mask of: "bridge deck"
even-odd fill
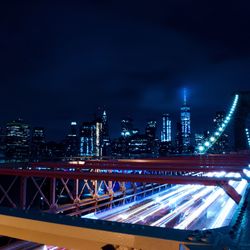
[[[71,249],[99,249],[106,244],[110,244],[123,247],[129,249],[133,248],[146,250],[159,249],[164,249],[175,250],[180,249],[180,244],[188,244],[201,247],[203,250],[205,246],[212,249],[217,233],[223,234],[228,232],[229,228],[224,228],[208,231],[210,232],[203,231],[204,235],[208,234],[210,238],[209,242],[191,242],[187,239],[193,234],[194,231],[159,228],[146,226],[125,224],[125,223],[112,222],[87,219],[81,219],[73,217],[45,214],[41,214],[33,212],[26,213],[22,211],[9,209],[0,208],[0,234],[7,236],[38,243],[59,246]]]

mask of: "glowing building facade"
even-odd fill
[[[130,118],[126,118],[122,120],[121,123],[121,136],[125,138],[127,138],[133,135],[133,128],[132,119]]]
[[[78,129],[77,122],[73,121],[72,121],[70,125],[70,130],[67,136],[65,143],[66,148],[65,153],[67,157],[72,157],[79,156],[79,142]]]
[[[162,125],[161,138],[161,142],[170,142],[172,140],[171,129],[171,122],[169,114],[164,114],[162,118],[162,123],[163,121]]]
[[[107,156],[111,155],[111,141],[109,135],[108,119],[106,111],[104,110],[101,118],[102,124],[102,144],[101,148],[102,152],[102,156]]]
[[[211,149],[211,152],[216,153],[224,153],[228,151],[229,151],[229,136],[227,133],[223,132],[223,133],[214,144]],[[213,120],[215,129],[221,127],[225,119],[226,115],[224,111],[218,111],[215,116]]]
[[[181,108],[181,128],[182,142],[183,150],[184,152],[189,151],[189,147],[191,146],[191,123],[190,112],[190,108],[187,104],[186,92],[184,89],[184,102],[182,107]]]
[[[43,160],[45,156],[46,146],[44,127],[34,127],[33,130],[31,142],[30,155],[31,160],[34,161],[39,161]]]
[[[23,122],[23,120],[19,119],[14,121],[7,123],[6,128],[6,153],[6,157],[12,160],[28,160],[29,158],[30,135],[30,129],[29,125]]]
[[[149,121],[148,120],[145,132],[146,136],[148,139],[149,140],[154,140],[156,137],[157,122],[153,120]]]
[[[80,156],[95,156],[99,157],[102,156],[102,122],[98,121],[94,121],[96,122],[86,122],[82,123],[81,129],[80,132]]]

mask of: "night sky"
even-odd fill
[[[192,132],[201,132],[211,124],[214,113],[218,110],[228,110],[234,90],[250,90],[250,4],[246,1],[207,1],[203,0],[129,1],[75,1],[71,0],[45,3],[17,1],[15,5],[12,1],[5,5],[1,3],[0,14],[0,74],[1,92],[0,105],[1,109],[0,124],[4,125],[6,121],[21,117],[33,126],[43,126],[47,129],[46,134],[51,139],[63,138],[72,119],[79,122],[91,120],[98,106],[107,108],[112,136],[118,136],[121,118],[128,116],[134,118],[135,126],[143,131],[147,119],[155,119],[160,122],[162,113],[171,113],[176,122],[182,102],[182,88],[188,88],[188,102],[191,107],[192,117]]]

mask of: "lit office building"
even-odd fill
[[[5,132],[5,128],[1,127],[0,128],[0,149],[4,149],[5,147],[5,139],[6,133]]]
[[[189,149],[191,145],[191,130],[190,126],[191,122],[190,115],[190,108],[187,104],[186,93],[184,90],[184,102],[182,107],[181,108],[181,126],[182,140],[183,152],[189,152]]]
[[[86,122],[82,123],[81,129],[80,132],[80,156],[95,156],[99,157],[102,156],[102,122],[96,121],[94,122]]]
[[[127,119],[123,119],[121,122],[121,136],[125,138],[130,137],[132,135],[133,129],[132,119],[130,118],[125,118]]]
[[[223,133],[214,144],[212,148],[209,150],[213,153],[224,153],[230,151],[229,146],[229,135],[224,132]],[[221,126],[225,118],[225,112],[223,111],[217,111],[213,120],[214,122],[214,128],[216,129]]]
[[[107,114],[105,110],[104,109],[102,116],[101,121],[102,119],[102,125],[103,123],[102,129],[103,137],[109,137],[108,134],[109,130],[108,132],[108,123]]]
[[[141,157],[144,153],[144,155],[150,153],[150,149],[148,145],[148,140],[147,136],[143,135],[137,135],[132,138],[131,139],[128,145],[128,148],[130,156],[136,156]]]
[[[158,155],[159,149],[159,140],[157,139],[156,138],[157,122],[154,120],[150,120],[152,121],[148,121],[147,124],[145,132],[145,137],[147,140],[147,148],[146,150],[150,157],[156,157]]]
[[[4,162],[5,158],[5,129],[1,127],[0,128],[0,162]]]
[[[204,137],[205,139],[204,134],[195,133],[195,143],[196,147],[198,147],[202,145],[204,141]]]
[[[46,147],[45,143],[45,139],[44,128],[40,127],[34,127],[32,133],[31,145],[30,154],[30,159],[33,161],[40,161],[44,159],[45,155]]]
[[[164,142],[160,142],[159,152],[160,156],[166,156],[170,154],[174,153],[174,149],[171,141],[166,141]]]
[[[40,143],[45,143],[45,139],[44,128],[40,127],[34,127],[33,129],[32,138],[32,142],[35,143],[39,144]]]
[[[102,156],[107,156],[111,155],[111,142],[109,137],[109,133],[108,120],[106,111],[104,109],[101,120],[102,122],[102,136],[101,134],[102,140],[102,144],[101,148],[102,152]]]
[[[80,134],[80,156],[94,156],[95,154],[95,145],[96,127],[95,123],[91,122],[84,122],[81,127]]]
[[[154,140],[156,137],[156,128],[157,122],[153,120],[149,121],[148,120],[145,132],[146,136],[148,139],[149,140]]]
[[[75,157],[79,155],[79,142],[78,129],[77,122],[72,121],[70,125],[70,130],[65,141],[65,153],[67,157]]]
[[[162,123],[163,121],[162,125],[161,138],[161,142],[170,142],[172,140],[171,135],[171,122],[169,114],[164,114],[162,118]]]
[[[27,161],[29,160],[30,135],[30,129],[29,125],[23,122],[24,121],[20,119],[9,122],[6,126],[6,130],[5,145],[6,145],[5,152],[6,157],[8,160]]]
[[[175,147],[175,153],[179,154],[182,153],[183,149],[182,133],[182,126],[180,122],[177,122],[176,127],[176,132]]]
[[[95,155],[99,157],[102,156],[102,133],[103,131],[102,124],[103,126],[102,122],[96,122],[96,129],[95,144]]]

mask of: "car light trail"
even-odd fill
[[[179,229],[188,229],[192,230],[197,229],[201,230],[223,226],[230,222],[233,212],[237,205],[234,200],[229,197],[222,188],[215,186],[189,185],[177,185],[168,189],[147,197],[139,201],[135,201],[129,204],[106,211],[101,213],[93,214],[92,218],[113,221],[135,224],[135,223],[140,224],[161,227],[167,227]],[[236,190],[236,192],[242,195],[246,189],[247,183],[246,181],[242,179],[239,173],[219,171],[221,172],[209,172],[202,175],[213,178],[225,178],[235,178],[227,183]],[[244,170],[245,176],[250,176],[250,171]],[[239,180],[234,180],[237,176]]]
[[[141,211],[142,210],[144,210],[153,205],[160,202],[164,199],[170,198],[171,197],[178,193],[183,191],[186,190],[187,186],[176,185],[168,190],[166,190],[158,194],[156,198],[154,198],[157,195],[154,195],[145,199],[153,199],[151,198],[155,199],[135,209],[134,208],[132,212],[123,213],[123,215],[121,212],[127,211],[129,209],[135,204],[138,202],[136,202],[132,203],[128,208],[126,206],[126,209],[119,211],[119,214],[117,215],[116,211],[108,216],[109,217],[105,217],[106,220],[112,220],[119,221],[124,220],[133,215]],[[115,212],[115,216],[113,215]],[[167,191],[167,195],[166,193]]]
[[[204,204],[203,204],[196,210],[186,219],[182,222],[174,227],[174,228],[179,229],[187,229],[189,225],[199,217],[210,205],[216,201],[216,199],[217,199],[224,194],[225,194],[225,191],[222,189],[217,190],[217,187],[214,192],[206,199]]]
[[[207,188],[202,188],[204,189],[197,194],[194,194],[190,200],[186,202],[182,205],[178,207],[171,213],[170,213],[158,220],[153,223],[149,224],[152,226],[159,226],[159,227],[163,226],[175,217],[186,210],[187,208],[191,207],[194,203],[196,201],[200,198],[206,195],[211,192],[214,188],[215,187],[205,187]]]
[[[127,223],[129,223],[128,222],[133,224],[138,222],[139,221],[143,220],[148,217],[149,217],[153,214],[158,212],[160,210],[167,207],[171,207],[174,203],[175,204],[179,205],[178,204],[185,196],[189,196],[192,193],[202,188],[202,186],[195,186],[191,188],[190,188],[184,192],[181,193],[177,195],[177,196],[170,200],[168,200],[163,203],[157,204],[157,207],[153,207],[148,210],[142,212],[142,214],[137,218],[130,221],[123,221]]]
[[[132,223],[134,224],[133,220],[131,221],[125,221],[126,220],[132,216],[142,211],[144,213],[145,211],[149,213],[148,208],[154,206],[154,209],[150,209],[150,211],[154,211],[151,214],[155,212],[156,211],[155,206],[157,207],[162,200],[164,200],[174,196],[175,195],[181,192],[181,194],[176,197],[172,198],[170,201],[172,202],[167,201],[171,204],[173,204],[178,201],[178,196],[180,200],[182,197],[191,193],[195,190],[202,187],[196,186],[191,186],[191,188],[189,184],[189,189],[187,190],[186,191],[187,187],[181,187],[179,191],[178,188],[176,191],[172,192],[161,197],[157,197],[158,202],[156,202],[155,200],[150,202],[149,203],[139,207],[130,212],[126,213],[124,213],[118,216],[120,220],[124,221],[123,222]],[[162,203],[160,206],[160,210],[162,207]],[[173,201],[171,200],[173,199]],[[156,204],[158,203],[158,205]]]
[[[231,199],[228,199],[228,200],[223,207],[219,214],[217,218],[214,222],[210,227],[211,228],[217,228],[223,226],[224,226],[225,222],[228,218],[230,213],[232,213],[234,208],[236,207],[236,206],[235,202]],[[240,194],[243,194],[246,189],[247,185],[247,181],[245,180],[243,180],[239,183],[237,183],[236,191]],[[233,184],[235,185],[236,183],[234,182]]]

